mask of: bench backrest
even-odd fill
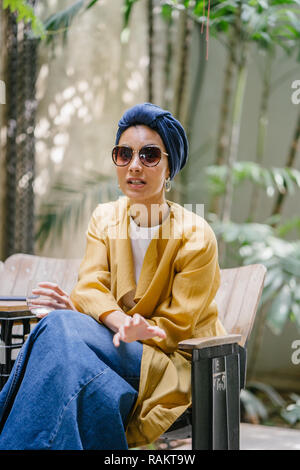
[[[55,278],[58,284],[64,288],[64,290],[70,293],[77,280],[77,275],[81,259],[59,259],[19,253],[11,256],[4,261],[4,269],[0,270],[0,295],[5,295],[26,296],[28,281],[31,279],[35,279],[45,280],[46,277],[50,280]]]
[[[238,334],[242,335],[242,340],[240,344],[244,347],[251,332],[255,318],[256,313],[263,289],[265,276],[267,271],[264,265],[260,264],[255,264],[236,268],[221,269],[221,284],[216,296],[216,300],[218,307],[220,320],[229,334]]]

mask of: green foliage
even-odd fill
[[[43,38],[45,37],[45,32],[43,24],[41,20],[37,18],[32,7],[24,0],[3,0],[2,8],[7,9],[9,8],[12,13],[16,13],[17,17],[17,22],[23,21],[26,23],[31,23],[32,30],[35,36]]]
[[[63,10],[53,14],[46,20],[44,26],[48,33],[46,41],[48,43],[53,39],[53,33],[63,32],[63,39],[66,40],[68,30],[74,18],[77,14],[82,8],[84,4],[84,0],[78,0],[77,2],[71,5]]]
[[[210,32],[217,37],[219,33],[227,33],[231,27],[236,27],[236,15],[241,8],[241,39],[249,41],[255,41],[263,48],[272,46],[276,43],[282,47],[289,53],[295,49],[300,37],[300,22],[299,18],[300,12],[296,9],[300,5],[300,0],[288,0],[284,1],[276,0],[271,1],[263,0],[249,0],[245,2],[238,0],[221,0],[211,4],[209,16],[209,22]],[[44,23],[35,15],[32,7],[23,0],[3,0],[3,9],[8,8],[17,13],[17,20],[31,21],[34,34],[50,43],[55,34],[63,33],[64,40],[66,40],[68,30],[74,18],[79,12],[83,12],[93,7],[100,0],[78,0],[63,10],[51,15]],[[161,2],[161,12],[164,19],[170,22],[173,10],[186,8],[195,21],[206,22],[208,17],[207,10],[207,2],[197,0],[193,1],[187,0],[180,2],[176,0],[169,0]],[[120,38],[125,41],[129,38],[129,23],[134,4],[140,0],[124,0],[123,7],[123,30]]]
[[[123,12],[124,28],[127,28],[129,23],[129,21],[133,6],[138,0],[124,0],[123,7]]]
[[[244,421],[250,422],[256,424],[272,425],[287,424],[292,427],[300,422],[300,396],[292,392],[287,398],[283,398],[272,386],[259,382],[249,382],[246,390],[241,390],[241,400],[242,412]]]
[[[296,189],[300,188],[300,171],[292,168],[278,168],[274,167],[269,169],[265,168],[255,162],[248,161],[244,162],[235,162],[233,169],[233,180],[235,188],[246,181],[254,183],[266,190],[266,195],[270,197],[274,195],[276,190],[283,194],[287,193],[293,195]],[[207,177],[208,188],[213,195],[220,195],[224,193],[228,176],[229,170],[226,165],[210,165],[205,169]]]
[[[240,394],[241,402],[245,417],[246,420],[257,424],[258,422],[266,420],[268,416],[268,412],[266,407],[261,400],[260,400],[251,392],[247,389],[243,389]]]
[[[231,222],[226,224],[216,221],[212,224],[217,236],[222,238],[232,249],[235,254],[237,264],[247,265],[251,264],[262,263],[266,266],[267,270],[263,293],[261,299],[261,305],[268,302],[270,306],[267,315],[266,323],[275,334],[279,335],[282,331],[287,321],[293,322],[300,332],[300,241],[291,242],[280,238],[277,233],[277,230],[266,224],[257,224],[249,223],[239,224]]]
[[[284,222],[277,225],[277,230],[278,236],[283,238],[290,232],[295,229],[298,231],[300,237],[300,216],[296,216]]]
[[[171,5],[164,3],[163,5],[162,3],[161,9],[162,17],[168,22],[170,22],[172,19],[172,12],[173,10]]]
[[[300,0],[250,0],[246,1],[238,0],[222,0],[215,2],[211,2],[209,16],[207,13],[207,6],[208,2],[204,0],[187,0],[183,2],[179,2],[175,0],[162,1],[162,9],[163,15],[169,17],[172,9],[187,8],[194,20],[206,23],[208,20],[211,34],[218,38],[221,33],[227,34],[232,28],[239,28],[239,32],[241,41],[253,41],[263,48],[274,47],[276,44],[283,48],[287,53],[291,53],[296,47],[299,47],[300,29],[300,12],[299,10]],[[240,16],[240,25],[236,23],[237,16]]]
[[[66,40],[68,30],[75,16],[80,12],[84,12],[94,6],[99,0],[79,0],[62,10],[50,16],[44,23],[36,16],[32,7],[24,0],[3,0],[3,9],[9,8],[11,12],[15,12],[17,16],[17,22],[23,20],[26,22],[31,22],[34,35],[42,39],[46,39],[46,43],[49,44],[53,39],[54,35],[62,33],[64,41]]]
[[[97,204],[111,200],[116,198],[116,185],[111,177],[94,171],[91,173],[81,174],[71,173],[65,173],[59,176],[57,180],[52,186],[47,197],[43,200],[36,216],[37,227],[36,228],[36,242],[41,250],[47,241],[51,246],[63,237],[66,227],[68,227],[68,233],[76,233],[86,214],[90,214]]]
[[[68,31],[75,17],[79,12],[83,12],[89,9],[95,5],[99,0],[93,0],[86,2],[86,0],[79,0],[62,10],[55,13],[48,18],[44,23],[44,27],[47,32],[46,43],[49,44],[53,39],[56,34],[62,33],[64,42],[66,41]]]
[[[300,396],[292,392],[291,397],[291,399],[295,402],[288,405],[283,409],[281,410],[281,414],[282,418],[292,426],[293,426],[298,422],[300,421]]]
[[[92,0],[87,2],[86,0],[78,0],[63,10],[56,13],[50,16],[45,22],[44,26],[47,33],[47,43],[49,44],[55,36],[60,33],[63,33],[63,38],[65,42],[67,38],[68,31],[75,16],[79,13],[83,13],[93,7],[100,0]],[[129,21],[133,6],[138,0],[124,0],[122,11],[123,19],[123,29],[121,34],[121,38],[122,42],[127,42],[129,35]]]

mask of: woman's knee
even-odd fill
[[[49,321],[53,320],[56,321],[58,320],[61,321],[69,320],[71,317],[71,315],[73,315],[73,319],[75,315],[82,315],[82,314],[76,311],[63,309],[58,309],[50,312],[45,318]]]
[[[71,312],[66,310],[56,310],[52,311],[46,316],[39,321],[38,325],[42,328],[51,328],[69,320],[69,315],[70,317]]]
[[[36,326],[32,332],[33,339],[35,339],[43,333],[48,333],[54,336],[57,335],[61,336],[63,331],[67,330],[72,331],[72,324],[74,327],[74,321],[78,315],[83,315],[78,312],[70,310],[53,310],[46,316],[39,321]]]

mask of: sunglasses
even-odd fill
[[[148,145],[142,147],[138,152],[139,158],[142,164],[147,167],[152,167],[157,165],[161,161],[162,154],[169,155],[162,151],[159,146],[152,145]],[[130,147],[126,146],[118,146],[118,145],[113,148],[112,153],[112,158],[115,165],[120,166],[125,166],[129,164],[134,154],[135,150]]]

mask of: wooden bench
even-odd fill
[[[246,368],[246,352],[247,344],[253,325],[263,287],[266,269],[263,265],[257,264],[241,267],[221,270],[221,284],[216,296],[220,319],[229,335],[220,337],[188,339],[179,343],[179,348],[192,351],[192,408],[186,411],[163,436],[168,439],[192,437],[192,449],[239,449],[240,407],[240,389],[245,386]],[[0,269],[0,295],[26,296],[28,279],[32,278],[45,277],[45,271],[52,277],[52,273],[57,273],[57,282],[63,284],[67,292],[71,292],[74,282],[74,273],[78,272],[81,259],[57,259],[21,254],[15,254],[8,258]],[[30,314],[24,301],[5,303],[0,301],[1,342],[0,346],[5,352],[5,361],[0,364],[0,378],[2,387],[7,379],[14,362],[12,353],[21,347],[30,330],[30,325],[37,318]],[[21,332],[14,333],[14,327],[21,328]]]

